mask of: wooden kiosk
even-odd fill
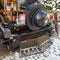
[[[18,13],[22,12],[23,14],[24,10],[22,9],[20,9],[18,1],[19,2],[21,1],[18,0],[0,0],[0,1],[2,4],[4,8],[2,9],[0,9],[0,13],[4,13],[6,16],[10,21],[14,21],[14,18],[13,13]]]

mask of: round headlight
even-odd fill
[[[46,18],[47,12],[43,10],[39,10],[35,15],[35,22],[38,27],[44,27],[45,25],[48,21]]]

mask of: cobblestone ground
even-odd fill
[[[8,56],[7,55],[4,59],[1,55],[0,60],[60,60],[60,36],[58,37],[52,38],[53,40],[53,44],[43,53],[38,54],[26,57],[21,58],[19,57],[19,53],[17,51],[15,54]]]

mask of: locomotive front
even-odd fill
[[[35,38],[43,35],[43,31],[45,34],[48,33],[50,37],[51,35],[52,37],[53,31],[53,27],[52,29],[51,23],[47,16],[47,11],[44,5],[39,4],[36,0],[29,0],[31,1],[28,0],[26,3],[26,0],[24,4],[21,4],[21,7],[24,11],[24,13],[18,14],[18,18],[15,18],[17,19],[13,22],[11,22],[7,21],[9,22],[4,21],[8,19],[3,18],[6,17],[2,14],[4,13],[0,14],[0,21],[1,19],[0,26],[0,44],[2,42],[3,43],[8,41],[8,49],[12,50],[17,48],[19,46],[19,42],[21,42],[27,39]],[[5,25],[4,22],[8,23]],[[23,6],[25,6],[24,10],[23,7]],[[18,28],[18,32],[16,31]],[[25,37],[28,36],[27,38]]]

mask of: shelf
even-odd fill
[[[24,12],[24,10],[14,10],[11,12]]]
[[[0,10],[0,14],[1,13],[5,12],[5,10]]]
[[[24,12],[24,10],[16,10],[10,11],[0,10],[0,13],[7,12],[14,12],[12,13],[17,12]]]

